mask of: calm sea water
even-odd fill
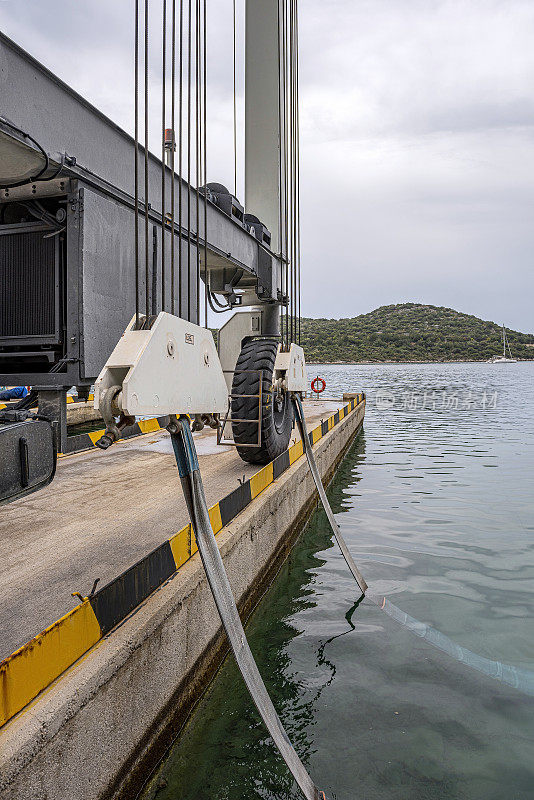
[[[347,456],[328,492],[342,532],[373,593],[385,596],[408,614],[480,656],[531,671],[534,692],[534,363],[505,364],[329,366],[311,368],[327,380],[327,394],[363,389],[368,395],[365,430]],[[247,634],[261,672],[293,743],[327,797],[339,800],[525,800],[534,798],[534,697],[507,686],[457,661],[391,618],[368,599],[357,605],[358,592],[333,541],[323,511],[317,511],[248,625]],[[163,800],[287,799],[300,797],[262,725],[231,658],[227,660],[142,797]]]

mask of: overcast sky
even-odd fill
[[[534,332],[534,0],[300,0],[302,262],[304,316],[350,317],[385,304],[412,301],[448,306],[528,332]],[[0,28],[127,130],[132,131],[132,0],[93,0],[85,4],[64,0],[0,0]],[[233,185],[231,0],[209,0],[209,179]],[[162,4],[153,1],[155,15]]]

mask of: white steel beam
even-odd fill
[[[247,212],[254,214],[272,231],[272,251],[279,254],[284,240],[285,220],[280,216],[282,162],[281,145],[285,138],[279,111],[282,106],[282,67],[280,58],[284,0],[246,0],[245,41],[245,205]]]

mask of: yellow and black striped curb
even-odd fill
[[[105,432],[105,427],[97,430],[83,433],[68,435],[65,448],[59,455],[69,455],[93,448]],[[138,421],[133,425],[124,428],[120,440],[127,439],[144,434],[158,431],[165,427],[165,418],[152,418]],[[77,396],[67,395],[67,403],[72,403],[81,402]],[[0,403],[0,411],[8,406],[4,403]],[[93,401],[94,395],[90,394],[87,401]]]
[[[104,428],[87,433],[73,434],[67,436],[67,441],[65,449],[58,455],[69,455],[89,449],[95,446],[97,441],[106,433]],[[164,428],[166,423],[164,417],[140,420],[133,425],[124,428],[118,441],[135,437],[144,434],[158,431]]]
[[[177,533],[120,575],[47,628],[0,663],[0,727],[20,711],[104,636],[108,633],[195,554],[198,549],[190,523]],[[304,454],[300,439],[294,445],[209,509],[211,523],[215,535]],[[365,401],[364,393],[357,395],[346,405],[307,434],[311,444],[315,444],[343,419]]]

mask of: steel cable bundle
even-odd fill
[[[165,310],[199,324],[201,320],[201,249],[204,254],[204,272],[206,277],[208,227],[207,216],[207,198],[200,188],[207,179],[207,5],[205,0],[178,0],[162,0],[161,13],[161,176],[160,183],[161,213],[152,244],[149,243],[149,214],[155,217],[149,198],[150,74],[151,15],[148,0],[136,0],[135,9],[134,82],[134,130],[135,150],[134,173],[134,214],[135,220],[134,243],[135,263],[136,327],[151,324],[140,318],[150,319],[150,315]],[[208,287],[204,287],[204,323],[207,327]],[[140,274],[143,257],[145,288],[143,296]],[[161,229],[160,255],[157,254],[157,227]],[[150,299],[150,262],[153,266],[151,304]],[[170,104],[170,128],[166,129],[166,115]],[[191,194],[192,180],[196,181],[194,202]],[[170,276],[166,275],[167,256],[170,264]],[[142,111],[143,131],[139,130]],[[141,105],[140,90],[141,82],[143,87]],[[144,253],[140,230],[144,236]],[[183,191],[188,191],[184,204]],[[145,194],[141,198],[141,183]],[[169,232],[171,239],[167,248]],[[176,172],[176,150],[178,154]]]

